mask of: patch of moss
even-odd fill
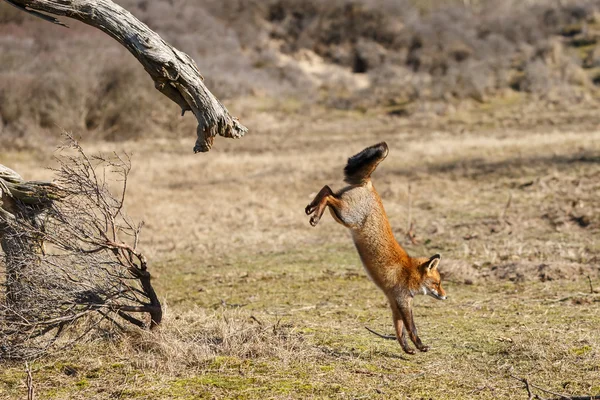
[[[233,377],[222,375],[205,375],[189,378],[184,378],[173,381],[171,385],[175,387],[196,386],[202,386],[206,385],[226,389],[240,389],[248,386],[256,381],[254,378]]]
[[[236,357],[226,356],[218,356],[211,360],[209,367],[213,369],[218,369],[226,367],[239,367],[244,361]]]
[[[90,383],[89,382],[87,378],[83,378],[76,382],[76,386],[80,389],[82,389],[88,387]]]
[[[21,383],[24,376],[23,374],[18,374],[17,371],[10,371],[13,373],[4,373],[0,374],[0,382],[1,386],[7,390],[11,390],[19,387]],[[2,393],[2,388],[0,388],[0,393]]]
[[[581,356],[586,354],[592,351],[592,347],[587,345],[585,345],[581,347],[572,348],[570,351],[574,354],[578,356]]]

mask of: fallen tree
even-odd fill
[[[64,26],[66,25],[50,15],[70,17],[101,30],[113,38],[126,48],[141,64],[153,80],[158,90],[181,107],[182,115],[187,111],[191,111],[197,119],[197,139],[193,152],[205,152],[210,150],[216,135],[231,138],[240,138],[247,132],[247,128],[236,119],[204,85],[202,76],[194,60],[189,56],[173,47],[128,11],[109,0],[4,0],[12,5],[24,11],[48,21]]]
[[[142,328],[159,326],[162,319],[162,307],[153,287],[145,256],[138,249],[139,234],[143,224],[134,224],[123,212],[130,163],[126,157],[88,157],[73,139],[69,137],[69,148],[76,150],[76,156],[60,157],[56,183],[24,181],[16,172],[0,165],[0,242],[5,256],[0,262],[0,285],[4,286],[4,291],[0,292],[0,358],[30,358],[42,354],[60,338],[62,346],[75,343],[92,331],[122,329],[129,323]],[[118,178],[122,185],[119,194],[114,194],[108,189],[110,176]]]

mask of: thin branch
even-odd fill
[[[146,324],[142,321],[131,316],[120,310],[116,313],[118,313],[118,315],[127,321],[141,328],[145,328]]]
[[[530,385],[527,379],[514,376],[511,375],[511,377],[520,381],[524,384],[528,394],[528,400],[533,400],[535,397],[530,388]]]
[[[408,194],[407,221],[407,227],[406,231],[408,232],[411,230],[412,222],[412,217],[411,213],[412,209],[412,199],[411,186],[409,182],[408,187]]]
[[[510,375],[511,378],[521,381],[525,386],[529,396],[529,400],[534,399],[534,398],[544,400],[540,396],[532,393],[530,387],[552,395],[558,398],[554,400],[595,400],[600,399],[600,397],[596,396],[569,396],[546,389],[531,383],[526,379],[517,377],[513,375]]]
[[[500,219],[507,222],[506,219],[507,214],[512,202],[512,193],[510,193],[506,204],[501,214],[501,218]]]

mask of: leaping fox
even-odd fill
[[[370,177],[380,162],[385,159],[389,152],[387,143],[383,142],[367,148],[350,158],[344,170],[345,180],[349,185],[335,194],[328,186],[324,186],[305,210],[307,215],[313,214],[309,221],[312,226],[317,225],[327,207],[329,207],[332,217],[338,222],[351,230],[353,240],[365,269],[372,280],[385,294],[391,307],[396,337],[405,353],[412,354],[416,352],[407,344],[406,331],[417,349],[424,352],[428,350],[428,346],[424,345],[418,336],[412,313],[412,302],[415,294],[427,294],[439,300],[446,300],[446,294],[441,285],[441,278],[437,268],[441,258],[438,253],[428,258],[410,257],[395,239],[381,200],[372,183]]]

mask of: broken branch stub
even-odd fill
[[[49,21],[62,25],[60,21],[42,13],[72,18],[101,30],[117,41],[134,55],[154,81],[158,90],[181,107],[182,115],[187,111],[192,111],[198,121],[196,142],[194,152],[205,152],[210,150],[216,135],[231,138],[241,138],[248,129],[237,120],[204,85],[202,75],[191,57],[171,46],[156,33],[125,9],[109,0],[5,0],[19,9]]]

